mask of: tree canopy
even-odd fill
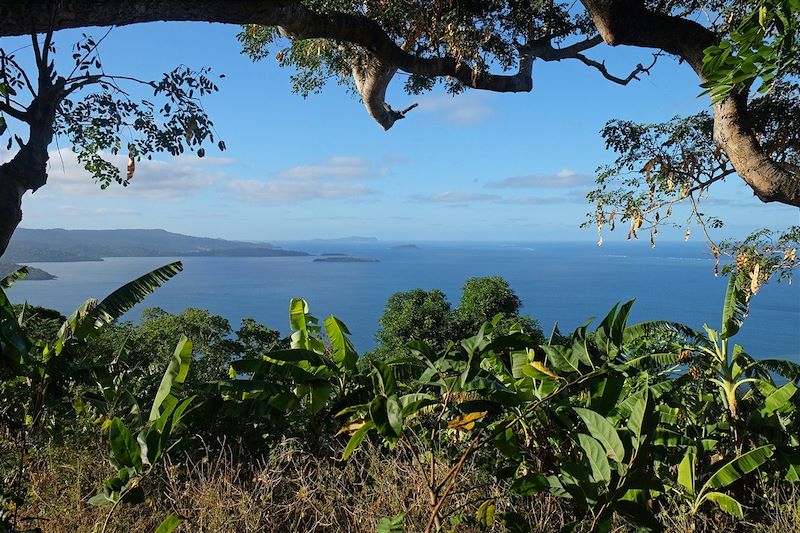
[[[499,276],[471,277],[464,283],[458,307],[452,308],[444,293],[437,289],[432,290],[414,289],[393,294],[388,300],[379,322],[380,328],[376,335],[378,345],[375,353],[380,357],[396,356],[408,351],[408,342],[413,341],[423,342],[438,350],[444,348],[448,341],[467,338],[482,327],[485,322],[490,322],[499,314],[504,317],[493,327],[504,335],[512,330],[519,330],[536,340],[544,340],[538,321],[519,313],[523,303],[504,278]]]
[[[230,2],[167,0],[155,4],[142,0],[96,0],[88,2],[57,2],[53,0],[28,0],[23,7],[17,1],[0,0],[0,35],[44,33],[46,46],[39,51],[47,58],[52,31],[67,28],[132,24],[157,20],[222,22],[244,25],[240,38],[244,51],[257,60],[273,52],[280,63],[294,69],[294,90],[305,95],[321,90],[330,79],[342,83],[357,93],[371,116],[386,130],[413,110],[413,103],[395,108],[386,101],[386,90],[400,71],[408,73],[405,90],[414,95],[442,84],[451,93],[473,89],[500,92],[532,92],[534,61],[578,61],[610,82],[626,85],[645,76],[662,56],[669,56],[693,69],[700,86],[711,94],[713,104],[708,114],[695,119],[705,121],[701,141],[707,154],[718,150],[722,173],[739,175],[761,201],[800,206],[800,181],[795,136],[796,114],[784,112],[796,100],[799,0],[717,0],[660,2],[639,0],[584,0],[574,4],[539,0],[467,2],[376,0],[353,2],[333,0]],[[34,156],[14,158],[19,162],[0,171],[0,199],[5,207],[1,224],[6,242],[21,216],[19,202],[24,191],[39,188],[46,180],[40,165],[55,130],[55,117],[62,108],[58,79],[44,60],[37,68],[47,90],[21,109],[14,108],[7,97],[0,110],[7,117],[30,123],[30,140],[17,142]],[[144,134],[144,148],[173,152],[182,134],[171,113],[196,118],[199,132],[187,137],[187,145],[202,141],[210,124],[184,100],[182,106],[161,107],[164,129],[157,135]],[[602,44],[648,49],[653,55],[624,73],[610,72],[600,56]],[[86,114],[107,112],[113,106],[106,96],[75,105]],[[105,168],[95,159],[97,135],[75,137],[88,148],[85,158],[93,168]],[[687,182],[706,190],[710,184],[699,169]],[[164,95],[186,82],[173,74]],[[762,111],[771,115],[771,125],[759,120]],[[762,97],[751,98],[751,89],[757,85]],[[203,73],[197,75],[201,87],[215,88],[202,82]],[[649,154],[644,151],[631,160],[640,160]]]

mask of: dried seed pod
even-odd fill
[[[750,289],[751,294],[755,295],[758,291],[760,287],[761,282],[760,273],[760,264],[756,263],[750,275],[751,280]]]
[[[130,181],[134,176],[136,167],[134,154],[131,152],[129,152],[128,157],[126,173],[126,183]]]

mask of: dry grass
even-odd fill
[[[338,461],[342,450],[332,449],[307,452],[288,439],[275,448],[269,456],[257,461],[240,461],[230,446],[217,446],[198,461],[175,455],[148,479],[146,490],[150,497],[142,506],[120,505],[109,525],[110,532],[152,531],[168,513],[177,513],[187,519],[178,531],[225,533],[270,532],[374,532],[380,518],[406,512],[406,532],[422,532],[428,517],[429,504],[426,481],[415,463],[399,449],[389,453],[365,445],[347,462]],[[111,473],[104,448],[77,451],[65,446],[36,459],[31,465],[29,496],[21,515],[35,518],[19,525],[40,528],[45,532],[97,532],[109,508],[94,508],[86,502],[102,485],[102,480]],[[467,468],[454,496],[443,510],[445,531],[478,532],[477,526],[450,523],[450,517],[463,513],[473,516],[480,502],[494,497],[498,515],[513,504],[514,510],[526,518],[533,532],[557,531],[574,518],[566,501],[546,495],[509,501],[506,488],[488,483],[481,473]],[[705,516],[690,518],[678,506],[660,515],[668,532],[756,531],[766,533],[800,533],[800,502],[798,491],[784,488],[773,492],[776,496],[763,504],[764,519],[757,524],[739,523],[711,509]],[[498,520],[493,530],[503,530]]]

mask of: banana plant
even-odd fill
[[[26,307],[18,315],[0,288],[0,372],[13,377],[5,382],[17,385],[17,396],[19,400],[15,405],[16,410],[12,426],[17,428],[20,453],[20,467],[11,487],[17,498],[17,508],[24,503],[21,490],[23,463],[30,437],[40,426],[48,407],[54,414],[64,401],[52,402],[50,393],[54,382],[72,380],[89,373],[77,365],[86,342],[104,326],[114,321],[182,269],[181,263],[177,262],[159,268],[119,288],[101,301],[89,300],[67,319],[54,339],[49,342],[33,341],[27,337],[23,329]],[[7,286],[21,278],[22,272],[18,271],[0,281],[0,285]],[[118,424],[114,434],[123,434]]]
[[[53,341],[39,346],[35,364],[30,371],[34,374],[37,385],[30,415],[31,420],[37,420],[43,408],[46,396],[53,381],[59,379],[66,374],[75,375],[79,372],[67,372],[67,368],[79,360],[86,342],[98,334],[103,327],[112,323],[182,270],[182,263],[174,262],[156,269],[120,287],[100,301],[89,299],[77,309],[67,318]]]
[[[757,377],[751,377],[752,372],[759,364],[747,356],[740,344],[731,344],[731,338],[739,332],[748,311],[748,290],[739,276],[731,275],[728,280],[722,311],[721,327],[718,331],[704,324],[706,337],[698,335],[690,348],[700,354],[710,375],[706,379],[717,386],[721,399],[733,421],[738,421],[740,417],[739,401],[742,387],[746,384],[758,381]]]
[[[144,502],[145,496],[141,483],[167,451],[177,444],[182,421],[195,397],[181,398],[181,393],[192,358],[192,343],[184,335],[177,345],[174,353],[168,363],[160,384],[152,403],[147,420],[142,426],[129,428],[120,418],[112,418],[108,424],[108,437],[111,450],[111,464],[117,472],[103,483],[103,491],[90,498],[89,503],[96,506],[113,504],[104,521],[101,531],[105,533],[111,517],[119,504],[123,502],[134,504]]]
[[[309,423],[309,429],[318,432],[324,423],[321,413],[325,407],[338,410],[336,406],[349,401],[348,397],[358,393],[364,385],[357,382],[356,365],[358,355],[349,337],[350,332],[344,323],[332,316],[324,320],[324,332],[327,342],[323,339],[323,328],[309,311],[308,304],[304,299],[291,299],[289,310],[290,325],[293,331],[289,349],[275,350],[254,358],[246,358],[231,362],[230,379],[215,383],[224,403],[221,414],[238,418],[244,416],[251,422],[264,419],[273,432],[279,429],[291,413],[300,416]]]
[[[703,484],[699,485],[699,476],[697,472],[697,454],[693,451],[688,449],[678,468],[678,482],[684,489],[683,495],[689,504],[691,513],[696,514],[702,505],[707,502],[712,502],[718,505],[720,509],[738,518],[744,518],[744,513],[741,503],[731,496],[718,490],[729,486],[741,478],[757,469],[767,461],[773,454],[775,449],[774,445],[768,444],[756,448],[738,456],[715,471]]]
[[[339,431],[351,435],[342,456],[347,459],[371,433],[388,446],[404,445],[421,457],[434,457],[427,461],[416,460],[428,480],[431,506],[427,531],[441,528],[442,509],[457,482],[463,465],[480,450],[497,450],[497,471],[509,472],[503,461],[516,466],[510,470],[514,490],[522,496],[545,490],[581,500],[599,525],[625,507],[631,514],[641,510],[631,495],[646,489],[629,480],[642,481],[639,459],[655,428],[653,399],[647,388],[624,386],[626,378],[639,372],[634,365],[626,367],[626,342],[647,332],[647,327],[626,325],[632,301],[622,306],[615,306],[595,330],[590,332],[588,322],[567,337],[559,336],[556,342],[539,346],[533,339],[513,329],[506,335],[493,334],[501,315],[486,323],[476,335],[436,352],[420,341],[408,343],[414,360],[403,358],[372,362],[373,396],[368,402],[351,406],[338,414],[350,416]],[[585,420],[589,433],[576,437],[575,446],[583,451],[585,460],[567,472],[559,472],[548,478],[537,471],[537,454],[552,443],[538,442],[549,427],[563,423],[568,430],[576,426],[565,413],[565,407]],[[495,517],[493,500],[485,500],[470,521],[488,528],[496,519],[513,524],[513,510]],[[614,425],[622,424],[627,444],[623,445]],[[442,468],[439,461],[454,458]]]

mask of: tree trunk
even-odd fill
[[[7,168],[11,163],[6,163],[0,167],[0,257],[5,253],[11,238],[22,218],[21,199],[25,191],[21,187],[12,177],[8,175]]]

